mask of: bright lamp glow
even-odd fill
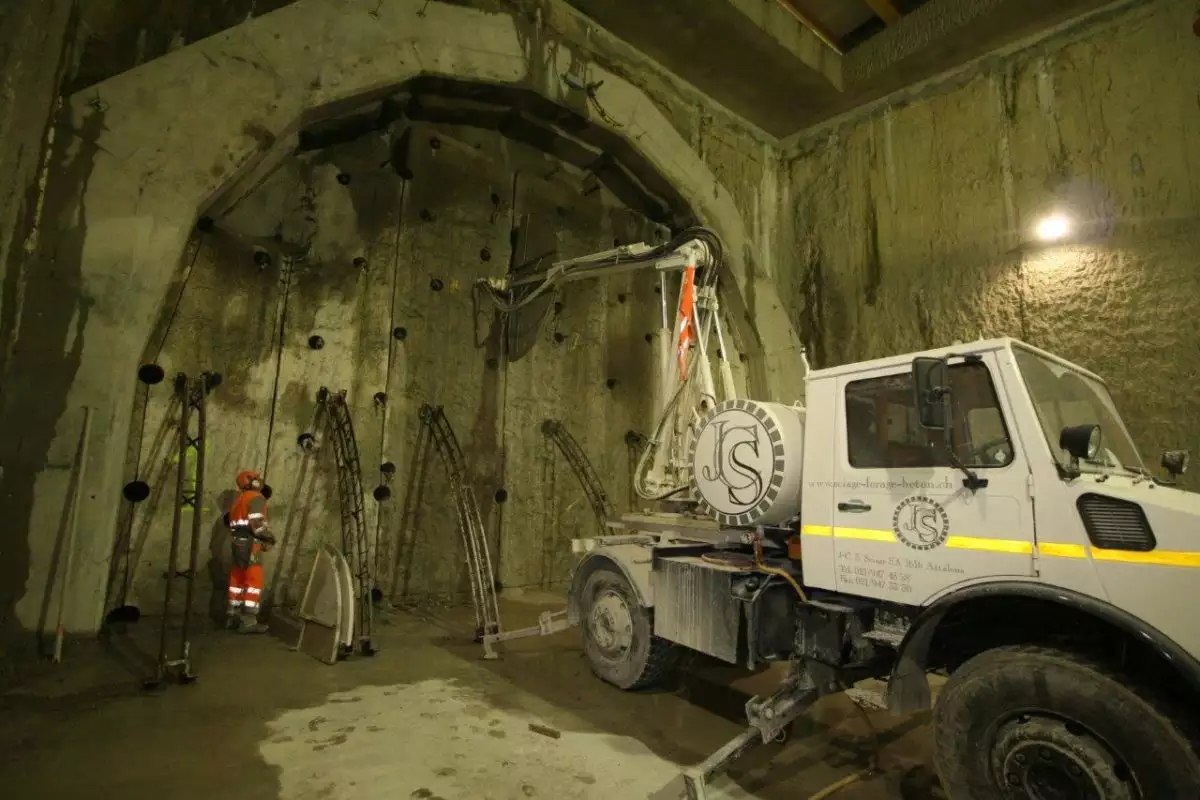
[[[1049,242],[1058,241],[1064,238],[1070,233],[1071,227],[1070,221],[1064,214],[1052,214],[1039,222],[1036,228],[1036,236],[1043,241]]]

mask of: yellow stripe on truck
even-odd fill
[[[997,539],[957,536],[949,536],[944,544],[947,548],[1011,554],[1030,555],[1033,551],[1033,544],[1029,541]]]
[[[1039,555],[1043,556],[1065,558],[1084,559],[1088,557],[1087,549],[1083,545],[1058,543],[1039,542],[1037,548]]]
[[[1192,568],[1200,568],[1200,552],[1190,551],[1158,551],[1140,552],[1111,550],[1070,543],[1038,542],[1036,546],[1037,553],[1043,557],[1077,559],[1091,558],[1098,561]],[[1028,541],[961,536],[949,536],[945,543],[945,548],[1022,555],[1031,555],[1034,551],[1034,544]],[[891,530],[840,527],[806,524],[801,527],[801,535],[852,540],[898,543]]]
[[[1200,568],[1200,552],[1168,551],[1154,551],[1144,552],[1118,551],[1096,548],[1092,548],[1092,555],[1095,560],[1166,566]]]

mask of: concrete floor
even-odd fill
[[[0,781],[6,797],[117,798],[337,800],[365,797],[491,800],[678,797],[678,768],[695,763],[740,731],[739,714],[747,693],[771,682],[770,674],[745,679],[721,668],[697,667],[667,691],[625,694],[592,678],[581,654],[577,631],[511,644],[501,661],[485,662],[469,639],[470,615],[457,610],[432,617],[399,612],[384,615],[378,624],[377,655],[327,666],[294,651],[276,636],[242,637],[215,631],[198,636],[195,646],[196,684],[149,694],[134,690],[129,671],[111,657],[47,672],[0,695]],[[797,800],[867,766],[875,745],[863,715],[844,697],[827,698],[798,722],[789,742],[759,748],[719,783],[719,799]],[[880,746],[881,773],[836,793],[837,800],[922,800],[942,797],[931,770],[926,716],[898,720],[881,713],[869,715]],[[505,602],[506,626],[529,624],[548,603],[545,597]],[[531,722],[560,732],[558,739],[530,730]]]

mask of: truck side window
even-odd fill
[[[845,395],[849,462],[854,468],[927,468],[952,466],[944,445],[944,432],[927,430],[919,426],[916,410],[913,406],[912,375],[907,373],[860,380],[848,384]],[[955,453],[964,465],[974,468],[1002,467],[1012,462],[1013,450],[989,370],[982,363],[963,363],[950,366],[949,379],[954,414],[951,440]]]

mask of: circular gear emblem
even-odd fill
[[[765,410],[750,401],[734,400],[718,405],[706,420],[693,444],[692,461],[692,482],[702,510],[724,524],[744,526],[754,524],[768,512],[779,496],[785,460],[783,454],[782,434],[775,421]]]
[[[913,549],[921,551],[932,550],[944,544],[949,535],[949,518],[943,506],[931,498],[921,495],[914,495],[903,500],[896,508],[893,515],[893,530],[898,540]]]

